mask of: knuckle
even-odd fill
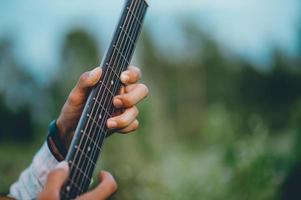
[[[121,116],[118,120],[118,122],[119,126],[124,127],[128,125],[129,124],[128,120],[122,117]]]
[[[89,75],[89,72],[85,72],[80,76],[79,83],[82,83],[86,81]]]
[[[129,95],[124,95],[123,98],[123,102],[126,107],[128,107],[132,105],[133,103],[132,97]]]

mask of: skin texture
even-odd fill
[[[137,82],[141,79],[141,72],[139,68],[132,66],[128,68],[128,70],[122,73],[120,79],[124,85],[121,89],[120,94],[113,98],[113,103],[118,111],[113,115],[115,116],[107,120],[107,126],[108,128],[116,130],[121,133],[128,133],[134,131],[138,128],[139,124],[138,119],[137,121],[138,111],[136,105],[147,96],[149,91],[146,85]],[[97,84],[101,76],[101,68],[97,67],[91,71],[83,73],[74,87],[65,103],[57,120],[57,124],[60,137],[66,148],[68,148],[71,142],[73,135],[91,89],[96,84]],[[43,190],[38,197],[39,200],[58,200],[59,198],[60,189],[64,183],[68,176],[69,171],[67,162],[61,162],[55,170],[51,171],[48,176],[47,182]],[[106,199],[114,193],[117,189],[117,185],[111,174],[107,172],[101,172],[99,175],[100,184],[93,190],[84,194],[77,199],[82,200],[101,200]]]

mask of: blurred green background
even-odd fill
[[[299,5],[296,1],[246,1],[242,11],[241,2],[228,0],[214,1],[209,6],[199,1],[175,1],[175,8],[172,1],[161,2],[149,0],[151,5],[145,28],[140,40],[133,63],[141,67],[144,76],[143,81],[150,87],[150,95],[139,107],[141,128],[133,134],[125,136],[115,134],[107,140],[97,170],[106,169],[113,174],[119,185],[119,191],[112,199],[204,199],[208,200],[223,199],[243,200],[254,199],[300,199],[301,173],[301,26],[299,12],[293,9]],[[24,168],[29,165],[33,156],[45,140],[49,122],[57,117],[65,100],[81,73],[91,69],[99,64],[106,46],[114,29],[121,6],[120,2],[98,1],[61,2],[43,3],[32,0],[25,4],[18,1],[5,1],[0,3],[0,86],[0,193],[5,194]],[[61,24],[55,28],[61,30],[50,40],[49,35],[54,35],[55,29],[47,30],[55,24]],[[211,13],[226,11],[215,19]],[[285,14],[298,12],[296,16],[290,18]],[[58,21],[69,18],[64,24]],[[103,22],[98,22],[97,18],[104,18]]]

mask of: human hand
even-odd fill
[[[48,174],[47,180],[43,190],[38,196],[37,200],[59,200],[60,198],[60,194],[61,188],[67,179],[69,173],[69,169],[68,165],[66,161],[62,161],[64,162],[59,163],[57,167],[52,171]],[[112,175],[108,172],[103,171],[99,175],[99,179],[100,183],[96,188],[89,192],[83,194],[77,198],[75,199],[78,200],[86,200],[90,199],[97,200],[104,200],[111,196],[117,189],[117,185]]]
[[[138,110],[136,104],[146,97],[148,94],[148,90],[147,86],[138,82],[141,77],[141,71],[136,67],[131,66],[126,71],[122,73],[120,78],[122,82],[125,86],[122,86],[120,94],[113,98],[113,102],[114,106],[119,110],[112,118],[108,119],[107,123],[107,127],[111,129],[118,130],[118,132],[125,133],[131,132],[137,129],[139,125],[137,118],[138,114]],[[71,92],[61,111],[60,115],[56,121],[60,138],[65,147],[68,149],[78,122],[84,107],[90,91],[94,85],[98,82],[101,76],[101,69],[102,68],[98,67],[91,71],[83,73],[80,78],[76,85]]]

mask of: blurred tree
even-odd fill
[[[33,138],[34,134],[34,123],[32,118],[33,100],[32,98],[36,85],[33,78],[28,71],[24,70],[16,61],[13,55],[12,50],[12,45],[10,40],[5,39],[0,42],[0,111],[0,119],[1,123],[0,130],[0,139],[10,139],[16,141],[29,141]]]
[[[138,133],[125,137],[114,136],[107,141],[101,167],[110,169],[120,185],[120,190],[113,199],[238,199],[280,199],[280,189],[295,187],[290,184],[283,184],[290,172],[294,177],[300,168],[293,166],[299,164],[301,158],[300,115],[301,111],[300,80],[300,56],[293,60],[284,56],[283,52],[276,50],[273,58],[274,62],[269,71],[260,71],[255,65],[235,56],[231,57],[204,31],[191,24],[185,22],[181,27],[185,43],[180,52],[172,49],[167,53],[158,46],[148,31],[144,34],[138,51],[139,61],[151,90],[150,98],[140,106],[140,121],[142,125]],[[78,29],[68,34],[61,52],[61,63],[56,73],[55,78],[48,88],[38,87],[32,77],[15,62],[11,53],[5,45],[0,46],[1,69],[0,78],[0,118],[11,119],[12,124],[16,118],[27,118],[21,126],[31,125],[31,116],[36,112],[49,112],[52,117],[56,117],[66,98],[81,73],[91,69],[99,64],[100,53],[93,38],[83,30]],[[37,98],[45,104],[44,109],[33,110]],[[7,165],[8,159],[0,165],[6,172],[13,164]],[[9,105],[16,105],[14,95],[19,95],[17,99],[22,102],[18,108]],[[0,190],[7,190],[8,184],[0,181]],[[4,125],[0,132],[0,138],[5,132],[16,131],[6,129]],[[7,91],[8,85],[15,84],[16,90]],[[47,125],[50,117],[41,119]],[[30,90],[27,96],[20,92]],[[299,183],[287,178],[288,182]],[[13,81],[9,77],[19,77]],[[35,123],[39,119],[33,118]]]
[[[67,96],[76,83],[79,77],[83,72],[88,71],[99,65],[101,56],[100,52],[96,45],[97,43],[95,39],[83,30],[78,29],[71,32],[66,36],[66,40],[63,46],[61,54],[61,62],[59,67],[56,73],[54,82],[51,86],[50,90],[52,101],[52,117],[56,117],[59,113],[62,106],[67,98]]]

